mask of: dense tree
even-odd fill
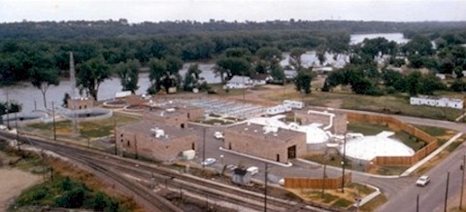
[[[106,62],[103,57],[99,56],[99,57],[88,60],[82,63],[77,66],[77,84],[81,90],[86,90],[87,95],[88,94],[97,101],[99,87],[102,82],[110,77],[111,75],[108,64]]]
[[[302,68],[302,63],[301,56],[305,53],[305,49],[299,48],[295,48],[290,51],[290,53],[289,64],[297,71],[301,71],[303,67]]]
[[[274,82],[280,82],[285,83],[285,74],[283,69],[280,65],[276,64],[273,64],[271,68],[270,75],[273,79]]]
[[[184,79],[183,88],[186,91],[192,91],[194,87],[195,88],[199,88],[200,86],[199,79],[200,81],[200,75],[202,71],[199,69],[198,64],[193,64],[189,66],[188,70],[185,75]]]
[[[311,93],[311,85],[312,77],[311,73],[308,73],[304,71],[300,71],[297,75],[294,80],[295,87],[297,91],[307,94]]]
[[[41,91],[43,99],[44,108],[47,109],[46,93],[50,85],[55,85],[55,86],[59,84],[59,74],[57,69],[53,67],[53,62],[52,58],[44,53],[38,53],[32,57],[33,65],[29,70],[29,74],[30,80],[32,85]]]
[[[230,79],[233,75],[250,76],[251,74],[251,65],[247,60],[243,58],[231,57],[223,57],[219,59],[218,59],[216,63],[216,73],[218,73],[221,77],[223,82],[226,79]]]
[[[417,35],[408,42],[402,48],[405,54],[411,55],[414,54],[418,54],[423,56],[428,55],[432,55],[433,53],[433,47],[431,42],[429,38],[426,37],[421,35]]]
[[[151,82],[151,86],[149,87],[148,92],[152,94],[157,93],[163,87],[168,94],[170,88],[178,86],[181,78],[178,71],[182,68],[182,60],[176,57],[172,56],[168,56],[163,59],[158,59],[154,58],[150,59],[149,64],[150,71],[149,78]]]
[[[139,76],[138,75],[140,66],[141,66],[138,60],[136,59],[132,59],[134,60],[129,60],[125,63],[121,62],[120,63],[116,65],[115,69],[120,79],[123,91],[131,91],[135,95],[135,91],[139,88],[138,83]]]
[[[148,65],[150,69],[149,77],[151,84],[149,88],[148,93],[154,94],[161,90],[161,86],[162,88],[161,80],[162,82],[162,77],[165,76],[166,68],[166,61],[159,59],[153,58],[149,60]]]

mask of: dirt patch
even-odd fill
[[[23,190],[40,182],[43,178],[40,176],[36,175],[17,169],[4,168],[0,168],[0,211],[6,211],[7,208],[17,196],[19,196]]]

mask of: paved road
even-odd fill
[[[419,211],[443,211],[446,187],[446,182],[447,172],[450,172],[450,179],[448,196],[452,198],[460,193],[461,181],[462,174],[460,168],[464,154],[466,154],[466,145],[464,142],[461,146],[439,164],[426,173],[428,175],[432,178],[432,182],[425,187],[416,187],[414,183],[416,179],[412,179],[411,183],[400,189],[397,195],[395,195],[385,204],[378,209],[378,211],[388,212],[399,211],[416,211],[416,197],[419,193],[420,197]]]

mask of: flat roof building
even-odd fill
[[[224,148],[227,149],[254,156],[283,163],[287,163],[289,159],[292,159],[303,156],[306,152],[306,134],[301,132],[294,131],[271,126],[264,126],[256,124],[246,123],[241,124],[230,127],[224,130]]]
[[[154,123],[158,124],[159,123],[168,125],[173,126],[177,126],[181,128],[186,128],[189,121],[194,121],[203,117],[204,115],[204,110],[201,108],[190,106],[184,106],[173,104],[169,104],[165,105],[160,105],[155,107],[153,106],[143,112],[143,120]]]
[[[141,121],[136,123],[130,124],[123,126],[117,127],[115,133],[117,148],[120,154],[132,154],[159,161],[174,161],[183,151],[190,150],[194,150],[199,139],[196,133],[191,129],[184,128],[184,129],[160,123],[156,124],[146,121]]]
[[[296,118],[300,120],[302,125],[306,125],[316,123],[322,124],[323,130],[327,131],[327,130],[335,134],[345,134],[347,130],[347,117],[346,113],[333,110],[327,111],[322,110],[318,110],[312,109],[314,110],[298,110],[294,111]]]

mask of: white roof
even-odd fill
[[[404,144],[400,141],[393,138],[388,138],[394,133],[384,131],[374,136],[357,137],[348,141],[346,145],[346,155],[353,158],[364,160],[368,161],[373,159],[378,156],[411,156],[415,154],[414,150]],[[340,152],[343,152],[343,145],[340,150]]]
[[[246,83],[251,80],[250,77],[244,76],[234,76],[227,82],[234,83]]]
[[[287,124],[279,119],[287,117],[284,115],[278,115],[273,117],[262,117],[254,118],[247,120],[247,122],[266,126],[271,126],[279,128],[292,130],[294,131],[301,132],[306,134],[306,144],[312,144],[323,143],[327,142],[330,136],[322,129],[320,128],[321,124],[314,124],[302,126],[295,123]]]
[[[120,92],[116,92],[115,95],[116,98],[120,98],[124,97],[129,96],[131,95],[131,91],[122,91]]]

